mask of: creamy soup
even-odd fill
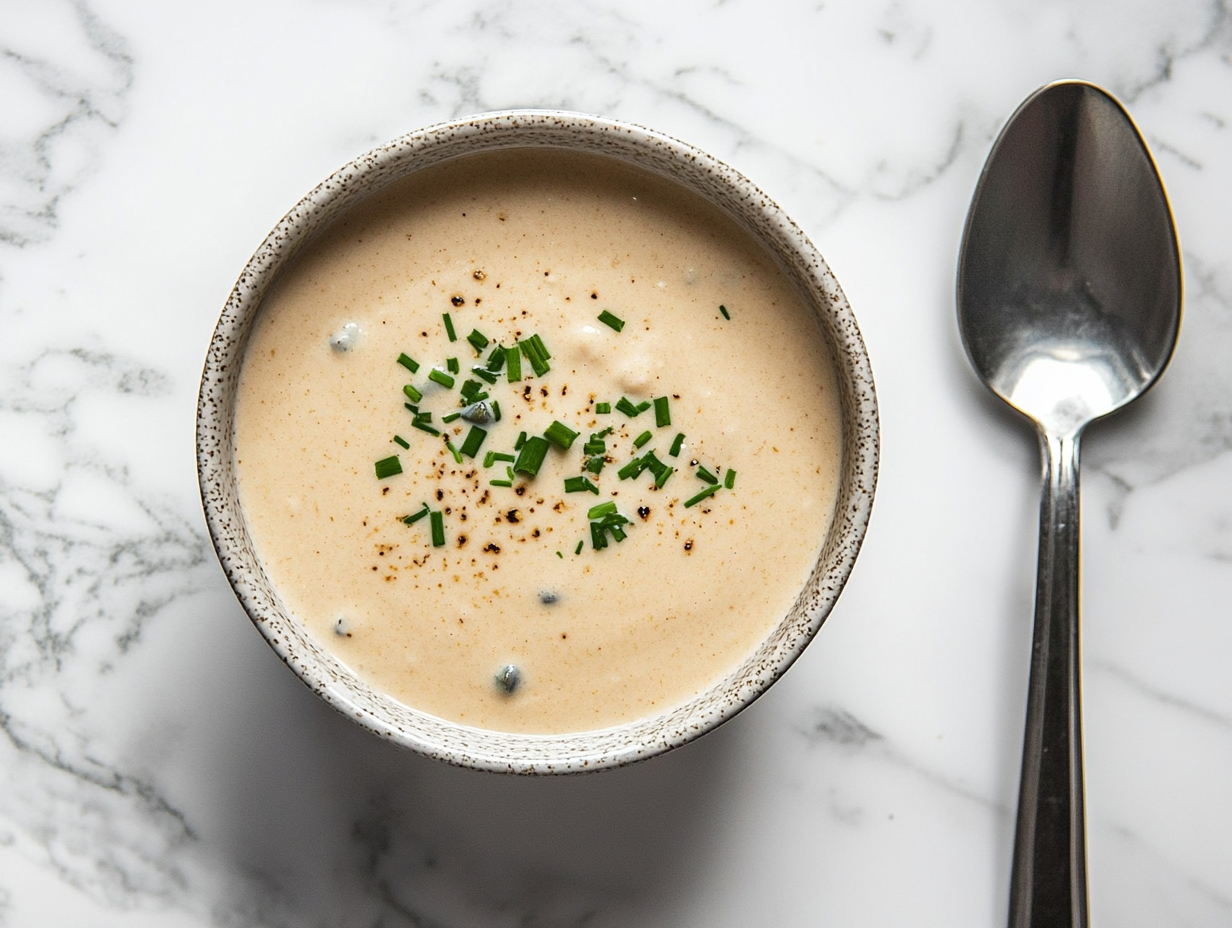
[[[408,705],[456,723],[511,732],[550,733],[592,730],[659,713],[698,694],[745,660],[789,610],[813,566],[833,516],[840,462],[840,417],[835,372],[813,314],[769,254],[715,208],[660,178],[594,155],[537,150],[471,156],[425,170],[381,192],[333,224],[285,273],[264,303],[243,363],[234,429],[241,507],[262,562],[288,610],[362,679]]]

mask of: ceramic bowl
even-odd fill
[[[780,677],[810,642],[833,607],[851,571],[866,530],[872,504],[878,459],[878,414],[870,365],[854,316],[834,276],[814,246],[773,201],[739,173],[704,152],[653,130],[604,118],[556,111],[506,111],[476,116],[415,131],[357,157],[305,196],[272,230],[242,272],[226,304],[209,348],[199,395],[197,439],[199,481],[209,531],[222,566],[242,606],[273,649],[304,683],[335,709],[382,738],[453,764],[508,773],[554,774],[596,770],[646,759],[697,738],[738,713]],[[326,226],[357,203],[405,176],[454,157],[498,149],[552,147],[609,156],[668,178],[721,208],[775,256],[815,311],[837,370],[841,396],[843,442],[840,487],[832,526],[808,580],[786,617],[747,659],[708,691],[662,714],[600,730],[563,735],[510,734],[453,724],[400,703],[367,685],[322,646],[285,610],[254,548],[237,495],[233,440],[233,421],[241,360],[265,295],[288,262]]]

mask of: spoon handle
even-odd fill
[[[1043,470],[1037,588],[1027,714],[1010,895],[1010,928],[1084,928],[1088,925],[1079,666],[1079,486],[1078,481],[1079,431],[1059,436],[1040,432]]]

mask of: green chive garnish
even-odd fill
[[[498,379],[496,374],[483,367],[476,365],[471,368],[471,373],[488,383],[494,385]]]
[[[668,453],[673,457],[678,456],[685,438],[685,433],[678,433],[675,438]]]
[[[594,404],[596,405],[594,410],[596,414],[610,414],[612,408],[610,403],[604,402]]]
[[[517,343],[522,353],[528,360],[536,376],[541,377],[548,373],[550,367],[547,362],[548,358],[546,351],[542,346],[542,342],[536,334],[528,339]]]
[[[605,458],[600,456],[596,456],[589,459],[585,464],[585,468],[589,473],[597,474],[601,472],[605,464]]]
[[[544,435],[548,440],[563,450],[569,449],[579,434],[558,420],[556,420],[545,430]]]
[[[579,540],[579,541],[575,549],[575,555],[580,555],[584,545],[584,540]]]
[[[458,410],[442,416],[442,423],[447,424],[461,417],[462,415],[462,411]]]
[[[441,432],[429,424],[428,420],[421,419],[417,417],[412,422],[412,426],[434,436],[439,436]]]
[[[533,334],[529,340],[541,358],[545,361],[551,359],[552,355],[548,351],[542,339],[538,334]]]
[[[736,475],[736,471],[729,468],[726,473],[724,479],[724,486],[728,489],[733,489]]]
[[[600,491],[596,485],[583,476],[575,476],[564,479],[564,487],[566,493],[588,491],[598,495]]]
[[[521,431],[515,443],[514,451],[520,451],[527,439],[527,432]]]
[[[507,488],[513,485],[513,480],[497,480],[495,479],[490,481],[491,486],[503,487]]]
[[[401,447],[405,449],[409,449],[409,443],[404,439],[398,435],[394,435],[392,440]]]
[[[460,371],[460,365],[458,360],[455,356],[447,359],[446,362],[447,370],[452,374],[458,374]]]
[[[505,348],[504,351],[507,369],[507,375],[508,381],[512,383],[522,380],[521,365],[521,353],[517,343],[513,347]]]
[[[394,455],[375,462],[375,473],[378,480],[382,480],[395,475],[403,473],[402,468],[398,455]]]
[[[488,370],[494,373],[499,371],[504,364],[506,357],[505,350],[498,344],[489,356],[486,366]]]
[[[655,412],[656,423],[656,427],[664,427],[671,424],[669,401],[667,396],[655,397],[653,404]]]
[[[623,413],[628,417],[632,418],[637,416],[642,411],[625,397],[622,396],[620,400],[616,403],[616,409]]]
[[[491,341],[476,329],[475,329],[467,336],[467,340],[475,350],[477,354],[481,354],[482,352]]]
[[[449,342],[455,342],[457,338],[451,317],[449,313],[443,313],[443,320]]]
[[[531,436],[526,439],[513,466],[514,471],[532,477],[537,474],[545,458],[550,445],[547,440],[538,436]]]
[[[637,404],[636,409],[638,414],[645,411],[651,407],[652,403],[648,400],[641,402]]]
[[[649,431],[643,431],[634,441],[634,447],[639,449],[652,438],[652,433]]]
[[[587,518],[592,520],[601,518],[608,515],[614,515],[618,513],[617,504],[613,501],[608,501],[597,505],[588,510]]]
[[[491,404],[494,421],[500,422],[501,418],[501,411],[498,401],[493,400]]]
[[[453,457],[456,463],[460,464],[463,463],[462,456],[458,448],[453,445],[452,442],[447,439],[445,443],[447,449]]]
[[[592,545],[595,550],[600,550],[606,547],[607,543],[603,528],[601,524],[597,522],[591,522],[590,526]]]
[[[607,310],[603,310],[597,319],[617,332],[622,331],[625,322]]]
[[[471,397],[482,390],[482,385],[480,381],[476,380],[467,379],[460,388],[460,393],[465,405],[471,405]]]
[[[646,466],[643,458],[634,458],[618,471],[618,477],[622,480],[629,479],[638,476]]]
[[[414,360],[404,353],[401,353],[396,361],[409,370],[413,374],[417,372],[420,365]]]
[[[697,476],[701,479],[710,484],[716,484],[719,482],[717,477],[704,467],[699,465],[697,469]]]
[[[443,522],[443,512],[439,511],[431,511],[430,516],[432,546],[439,547],[445,545],[445,538]]]
[[[403,393],[414,403],[419,403],[422,399],[422,393],[416,389],[413,385],[408,384],[403,387]]]
[[[454,378],[448,373],[437,368],[433,368],[428,375],[429,379],[443,386],[448,389],[453,387],[455,382]]]
[[[472,426],[463,442],[460,450],[462,454],[473,459],[486,438],[487,431],[477,426]]]
[[[730,320],[730,316],[727,309],[724,305],[720,305],[719,309],[721,313],[725,319]]]
[[[707,487],[688,500],[683,504],[685,508],[690,508],[717,492],[722,486],[716,483]]]
[[[408,526],[412,525],[421,519],[430,514],[430,510],[428,505],[425,501],[421,510],[413,514],[402,518],[401,521]]]

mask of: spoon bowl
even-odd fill
[[[1085,425],[1134,401],[1159,378],[1173,353],[1181,319],[1181,280],[1179,249],[1167,198],[1148,148],[1124,108],[1108,92],[1083,81],[1048,84],[1026,100],[1013,115],[994,145],[977,186],[964,231],[957,281],[958,320],[964,346],[975,369],[988,388],[1037,425],[1043,465],[1039,562],[1026,728],[1010,897],[1010,928],[1087,926],[1087,912],[1078,633],[1078,448]]]

